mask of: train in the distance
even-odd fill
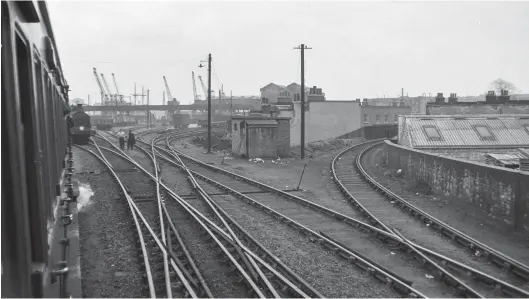
[[[59,195],[62,189],[66,163],[68,138],[67,117],[69,110],[68,86],[62,68],[46,2],[42,1],[1,1],[1,8],[1,77],[2,83],[1,100],[2,126],[2,261],[2,297],[59,297],[48,292],[58,287],[59,283],[51,284],[50,273],[60,268],[50,250],[58,244],[50,236],[57,236],[60,231],[52,232],[58,227],[63,212],[60,208]]]
[[[72,108],[72,112],[70,114],[73,126],[70,129],[71,138],[73,143],[81,145],[82,144],[88,144],[89,138],[95,134],[95,130],[92,129],[91,122],[91,117],[82,109],[82,104],[78,103],[76,107]]]

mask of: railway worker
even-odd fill
[[[135,143],[135,137],[131,129],[129,129],[129,132],[127,142],[127,149],[133,149],[133,147]]]
[[[122,149],[124,149],[125,143],[125,132],[121,129],[120,129],[117,135],[118,135],[120,147]]]

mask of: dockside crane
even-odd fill
[[[104,85],[107,91],[111,101],[112,100],[114,99],[114,96],[111,91],[108,85],[103,73],[101,73],[101,78]]]
[[[208,96],[208,90],[202,79],[203,78],[199,75],[198,77],[201,83],[206,100]],[[213,96],[213,92],[212,90],[212,94],[211,98],[213,99],[214,98]]]
[[[116,92],[116,96],[120,103],[123,103],[124,96],[119,93],[119,91],[115,76],[114,72],[113,74],[112,72],[113,81],[115,86]]]
[[[102,84],[96,69],[94,66],[93,71],[94,75],[98,85],[100,89],[101,95],[101,102],[103,106],[107,100],[108,102],[108,96]]]
[[[165,85],[166,91],[168,98],[168,104],[169,102],[169,101],[173,101],[173,99],[176,103],[176,98],[173,98],[171,93],[165,76],[163,76],[164,83]]]
[[[196,102],[200,101],[199,95],[197,94],[195,78],[194,72],[192,70],[192,75],[193,89],[194,101]]]

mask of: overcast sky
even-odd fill
[[[193,102],[191,71],[202,76],[207,85],[207,71],[197,67],[211,52],[213,59],[212,87],[218,90],[223,83],[226,95],[232,90],[234,95],[259,95],[259,89],[271,82],[287,85],[292,82],[300,82],[300,52],[293,47],[303,43],[314,49],[306,51],[306,84],[320,86],[330,100],[353,100],[357,98],[399,95],[402,87],[409,96],[440,92],[476,95],[486,92],[489,82],[499,77],[512,82],[522,91],[529,94],[529,2],[489,3],[469,2],[465,3],[343,2],[127,2],[82,2],[64,2],[50,1],[48,5],[65,76],[71,88],[71,98],[79,97],[99,101],[100,93],[92,71],[93,66],[104,75],[114,91],[111,73],[115,73],[120,93],[127,95],[133,94],[135,81],[140,94],[142,85],[150,89],[151,103],[162,103],[163,75],[167,78],[173,96],[185,104]],[[197,92],[203,97],[202,87],[197,79]]]

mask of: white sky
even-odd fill
[[[322,87],[329,100],[353,100],[357,98],[400,95],[401,87],[411,96],[438,92],[477,95],[485,92],[490,82],[499,77],[512,82],[524,93],[529,93],[529,2],[465,2],[448,3],[358,2],[178,2],[171,1],[116,2],[50,1],[48,5],[64,71],[71,90],[71,98],[79,97],[99,101],[100,93],[92,71],[92,66],[104,73],[110,88],[114,90],[111,73],[115,73],[121,94],[132,95],[135,81],[140,93],[142,85],[150,89],[151,103],[161,104],[164,87],[162,76],[166,75],[173,96],[185,104],[193,102],[191,71],[207,80],[207,71],[196,66],[211,53],[213,57],[212,87],[217,90],[222,82],[226,95],[232,90],[234,95],[259,95],[259,89],[269,83],[286,84],[300,82],[299,51],[292,49],[303,42],[314,49],[306,51],[306,85]],[[203,97],[202,89],[197,79],[197,92]]]

